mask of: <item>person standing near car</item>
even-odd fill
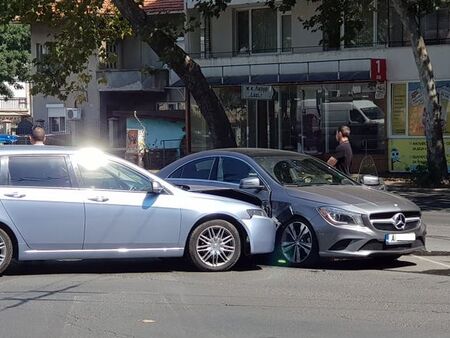
[[[45,129],[39,126],[36,126],[32,128],[32,131],[30,137],[30,143],[33,145],[43,146],[46,138],[45,133]]]
[[[343,125],[338,128],[336,132],[336,139],[339,144],[336,148],[335,154],[328,159],[327,164],[334,167],[347,175],[350,175],[350,170],[353,154],[349,139],[350,133],[350,127]]]

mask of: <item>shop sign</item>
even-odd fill
[[[426,142],[425,138],[413,138],[409,139],[389,139],[389,170],[392,172],[411,172],[419,165],[423,165],[427,163],[426,146]],[[450,139],[444,139],[447,162],[450,164]],[[449,174],[450,172],[450,166],[449,168]]]
[[[386,59],[371,59],[371,80],[374,81],[378,81],[382,82],[386,81],[387,77],[387,72]]]
[[[263,100],[272,100],[274,95],[274,91],[272,86],[252,85],[242,85],[241,88],[241,97],[242,99]]]

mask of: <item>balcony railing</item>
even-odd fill
[[[127,70],[119,69],[117,70],[101,70],[97,72],[97,79],[99,83],[99,91],[164,91],[164,89],[168,84],[168,70],[156,70],[151,72],[146,72],[139,70]]]
[[[28,102],[27,98],[22,97],[18,98],[14,97],[16,98],[3,99],[5,98],[0,98],[0,111],[3,112],[12,112],[19,111],[21,112],[30,110],[29,109]]]

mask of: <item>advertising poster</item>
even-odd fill
[[[425,136],[425,115],[424,100],[421,87],[419,82],[417,82],[408,84],[408,136]],[[436,85],[439,98],[442,109],[441,111],[444,122],[444,134],[450,135],[450,125],[447,121],[450,109],[450,81],[437,81]],[[395,112],[395,88],[394,86],[393,118],[393,132],[394,134]],[[398,99],[396,100],[399,102],[402,100]]]
[[[407,107],[406,96],[406,84],[394,84],[392,87],[392,114],[391,118],[392,134],[395,135],[405,135],[406,131],[406,111]]]
[[[413,138],[411,139],[393,139],[389,140],[389,171],[394,172],[409,172],[415,169],[417,165],[426,163],[426,143],[425,138]],[[450,139],[445,139],[445,148],[447,161],[450,165]]]
[[[424,125],[425,121],[424,116],[424,100],[420,83],[408,83],[408,118],[409,132],[409,136],[425,136],[425,130]]]

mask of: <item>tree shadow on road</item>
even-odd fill
[[[424,211],[446,211],[450,212],[450,192],[446,191],[428,191],[424,192],[394,192],[406,198],[407,198],[415,203]]]
[[[150,273],[186,272],[194,272],[199,273],[192,264],[183,259],[166,258],[164,259],[124,259],[118,260],[114,259],[102,260],[52,261],[34,261],[17,263],[10,267],[4,274],[6,276],[31,275],[56,274],[105,274]],[[255,264],[239,263],[231,271],[245,271],[260,270],[261,268]]]

